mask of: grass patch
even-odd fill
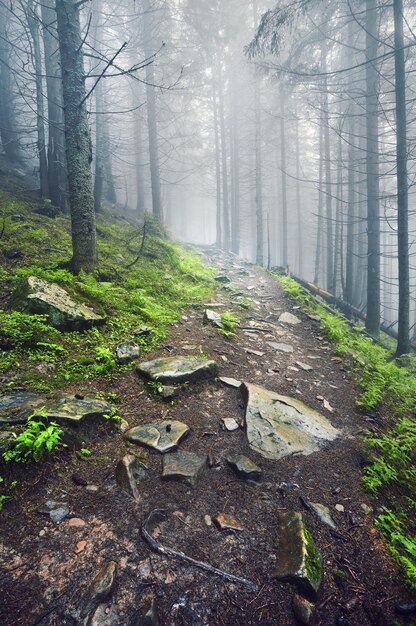
[[[29,390],[42,392],[101,375],[110,375],[117,367],[114,356],[117,343],[124,340],[135,340],[144,355],[166,337],[168,327],[179,319],[189,302],[202,302],[214,289],[214,270],[206,268],[198,256],[167,240],[152,222],[148,222],[144,246],[142,229],[134,228],[123,219],[98,216],[97,225],[99,261],[97,270],[91,275],[82,273],[76,277],[61,267],[70,257],[70,223],[67,217],[50,218],[36,214],[31,206],[17,200],[8,194],[0,191],[0,215],[3,219],[4,229],[0,242],[0,254],[5,259],[0,274],[4,296],[0,310],[0,347],[2,354],[0,361],[0,392],[6,392],[23,385]],[[82,332],[61,332],[49,326],[45,317],[10,311],[8,304],[11,295],[21,279],[31,275],[56,283],[64,288],[77,300],[92,306],[97,313],[106,315],[108,319],[105,325]],[[143,324],[151,328],[150,335],[141,335],[139,329]],[[48,366],[47,372],[43,372],[45,362]]]
[[[366,412],[376,412],[385,417],[382,431],[376,434],[368,433],[364,442],[371,462],[364,468],[363,483],[367,490],[387,505],[375,521],[376,525],[386,536],[392,553],[403,568],[406,585],[412,592],[416,592],[416,534],[414,488],[416,481],[416,423],[414,417],[416,410],[416,360],[414,355],[407,355],[399,361],[393,360],[395,346],[383,347],[364,335],[362,327],[350,325],[341,315],[335,315],[290,277],[273,274],[284,290],[297,301],[305,312],[320,315],[322,327],[334,345],[336,353],[349,357],[355,378],[361,390],[356,402],[359,408]]]
[[[229,311],[227,311],[221,314],[221,320],[222,328],[219,329],[219,333],[227,337],[234,337],[236,334],[236,329],[239,324],[241,320],[236,315]]]

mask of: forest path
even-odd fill
[[[391,625],[395,620],[394,603],[406,598],[396,568],[372,522],[371,502],[361,487],[361,433],[367,417],[356,413],[355,402],[357,391],[342,361],[335,356],[317,321],[302,313],[267,273],[240,260],[211,250],[205,256],[224,278],[211,305],[191,307],[169,333],[169,343],[153,351],[146,359],[171,356],[207,355],[219,365],[219,376],[236,379],[301,401],[323,414],[342,435],[308,456],[292,455],[273,461],[250,449],[244,428],[244,403],[240,390],[217,380],[203,380],[183,386],[176,401],[167,403],[156,397],[132,369],[101,383],[101,391],[116,393],[120,399],[119,411],[131,427],[168,419],[180,421],[190,427],[190,435],[179,444],[179,450],[208,457],[209,465],[195,486],[161,480],[162,454],[127,442],[121,433],[102,431],[93,433],[87,445],[92,454],[89,462],[69,454],[58,467],[46,465],[29,483],[23,497],[12,502],[3,516],[0,621],[3,625],[68,624],[122,625],[157,624],[153,615],[142,621],[153,602],[161,625],[215,625],[296,624],[292,606],[294,590],[270,577],[278,562],[276,544],[279,513],[300,511],[322,555],[325,574],[309,624],[316,625]],[[159,543],[219,569],[253,582],[258,590],[202,570],[185,561],[150,551],[139,528],[146,514],[155,509],[165,509],[166,517],[150,527],[151,537]],[[120,490],[114,478],[115,465],[127,453],[138,454],[143,462],[137,503]],[[224,338],[213,326],[202,324],[204,308],[233,312],[242,319],[235,338]],[[226,459],[242,453],[257,465],[263,476],[256,483],[238,477]],[[58,525],[38,511],[48,499],[65,503],[70,515]],[[324,524],[304,502],[327,506],[337,529]],[[211,521],[219,514],[229,515],[242,530],[220,531]],[[108,578],[93,598],[88,596],[87,586],[102,566]],[[97,390],[97,381],[87,381],[71,391],[81,394]],[[234,419],[240,426],[231,432],[222,428],[224,418]],[[295,325],[285,322],[282,313],[294,314],[301,322]],[[254,308],[242,310],[240,298],[251,299]],[[274,344],[287,344],[293,351],[283,351]],[[116,566],[115,585],[111,583],[113,562]]]

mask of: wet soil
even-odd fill
[[[310,456],[294,456],[275,461],[267,460],[249,448],[243,428],[233,432],[222,431],[221,418],[232,417],[243,424],[244,406],[240,390],[226,387],[219,381],[203,381],[183,387],[174,403],[160,401],[134,371],[116,371],[110,379],[89,381],[70,390],[82,394],[99,390],[118,394],[120,415],[132,426],[167,417],[187,423],[192,434],[179,445],[181,449],[210,455],[211,465],[196,488],[161,480],[162,455],[126,442],[121,432],[109,424],[93,425],[85,445],[92,452],[88,460],[80,460],[70,447],[39,466],[18,468],[19,485],[11,502],[5,506],[0,518],[0,623],[4,626],[76,624],[76,610],[90,581],[103,563],[113,559],[117,564],[116,586],[105,604],[104,619],[90,623],[130,625],[139,624],[154,597],[161,625],[296,625],[291,605],[293,589],[271,578],[276,560],[277,518],[279,511],[301,511],[324,559],[325,575],[310,624],[315,625],[349,624],[359,626],[416,622],[399,620],[394,611],[395,602],[408,599],[396,567],[372,521],[378,507],[361,488],[362,433],[371,423],[371,417],[358,413],[354,403],[358,392],[346,365],[333,352],[318,323],[301,312],[266,273],[233,257],[212,253],[206,258],[233,282],[220,286],[212,301],[225,305],[218,310],[233,310],[242,320],[235,338],[225,338],[213,328],[202,324],[203,307],[191,306],[179,323],[172,327],[167,344],[150,353],[147,360],[161,356],[203,354],[217,360],[221,375],[257,384],[271,390],[297,398],[324,414],[344,435]],[[156,541],[225,571],[250,580],[260,586],[257,592],[172,558],[153,553],[141,535],[140,526],[146,514],[156,508],[166,510],[166,518],[151,529]],[[139,454],[147,473],[139,485],[140,500],[135,502],[117,488],[114,477],[115,464],[126,452]],[[245,454],[263,469],[263,478],[257,485],[238,478],[225,460],[230,454]],[[81,518],[86,524],[75,528],[65,520],[58,525],[38,511],[48,498],[68,503],[71,517]],[[220,513],[232,514],[244,530],[227,534],[207,525],[205,517]],[[337,526],[335,533],[302,505],[302,499],[327,505]],[[277,322],[283,311],[294,313],[302,322],[294,327]],[[238,293],[254,301],[255,309],[243,311],[237,306]],[[292,344],[294,353],[279,353],[267,341]],[[74,473],[88,481],[89,487],[76,485],[72,477]],[[295,362],[311,364],[312,371],[303,371]],[[362,503],[374,508],[371,514],[363,512]],[[252,325],[263,326],[261,331],[252,332]],[[341,503],[344,513],[334,509]]]

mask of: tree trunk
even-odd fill
[[[46,148],[45,130],[44,121],[45,117],[44,110],[44,101],[42,79],[42,57],[40,41],[39,20],[36,7],[33,0],[27,1],[26,13],[27,21],[32,40],[33,48],[32,58],[35,74],[36,101],[37,148],[39,161],[39,171],[40,193],[42,198],[49,198],[48,173],[48,168]]]
[[[151,58],[154,52],[152,47],[154,32],[154,19],[151,13],[152,9],[149,0],[145,0],[144,5],[144,48],[145,56],[148,62],[146,69],[146,83],[147,113],[149,144],[149,151],[151,182],[153,216],[161,223],[163,223],[163,217],[159,157],[158,134],[155,85],[155,78],[153,62]]]
[[[59,47],[56,35],[56,16],[54,0],[43,0],[41,4],[41,11],[43,27],[43,37],[46,79],[48,116],[48,151],[47,155],[48,165],[48,182],[50,198],[53,204],[66,213],[68,206],[68,197],[64,125],[62,91],[62,84]]]
[[[142,101],[142,91],[138,80],[133,80],[133,117],[134,139],[135,170],[136,184],[136,209],[137,215],[140,220],[143,220],[146,208],[145,197],[143,158],[143,144],[142,129],[141,108],[138,108]],[[132,59],[132,65],[136,62],[136,58]]]
[[[407,127],[405,66],[403,20],[403,0],[393,0],[394,22],[394,36],[395,84],[396,118],[397,160],[397,201],[399,292],[398,335],[398,341],[396,355],[400,356],[410,351],[409,326],[409,253],[408,230],[408,185],[407,162]]]
[[[319,129],[319,159],[318,202],[317,231],[315,257],[314,283],[319,286],[320,284],[320,278],[322,274],[322,256],[323,222],[323,161],[324,157],[323,152],[324,134],[322,120]]]
[[[78,0],[56,0],[56,6],[59,44],[61,57],[67,164],[68,170],[68,183],[71,218],[73,256],[70,262],[71,269],[77,274],[80,270],[91,272],[97,263],[96,231],[91,169],[91,146],[85,101],[86,96],[79,8]]]
[[[10,49],[11,45],[7,29],[9,18],[9,13],[4,2],[0,2],[0,133],[3,149],[8,160],[13,163],[20,163],[21,159],[21,154],[19,146],[19,137],[17,131],[17,126],[14,108],[14,94],[12,88],[12,69],[10,65]]]
[[[219,85],[218,89],[219,101],[219,116],[220,128],[221,150],[222,159],[223,207],[223,248],[228,251],[230,248],[230,221],[229,198],[228,170],[227,147],[227,138],[225,112],[224,93],[223,77],[221,68],[219,68]]]
[[[366,330],[375,338],[379,337],[380,317],[380,228],[379,205],[379,179],[378,112],[378,69],[373,61],[377,55],[378,44],[377,13],[377,0],[367,0],[366,5],[366,129],[367,142],[366,147],[367,197],[367,238],[368,242],[367,257],[367,305]]]
[[[301,216],[300,180],[300,157],[299,134],[299,120],[296,116],[295,125],[295,129],[296,171],[296,204],[297,226],[297,239],[298,253],[297,258],[298,272],[299,276],[303,277],[303,226]]]
[[[264,222],[263,209],[262,186],[262,161],[261,138],[261,122],[260,99],[260,89],[259,78],[255,74],[254,81],[254,96],[255,118],[255,190],[256,212],[256,262],[259,266],[264,264]]]
[[[221,249],[223,238],[222,234],[221,189],[221,165],[220,142],[218,116],[218,109],[217,96],[215,82],[213,84],[213,105],[214,125],[215,147],[216,184],[216,246]]]
[[[288,227],[287,204],[287,186],[286,163],[286,140],[285,117],[285,107],[284,102],[285,94],[283,85],[282,85],[279,99],[280,101],[280,159],[281,177],[282,223],[282,267],[288,267]]]
[[[231,154],[232,188],[231,234],[231,248],[232,252],[238,255],[240,248],[240,148],[239,125],[239,109],[237,101],[237,87],[235,74],[233,71],[231,82],[232,114],[231,133],[231,143],[232,147]]]
[[[332,190],[331,169],[331,158],[329,128],[329,107],[327,69],[327,49],[325,38],[322,45],[322,72],[324,76],[323,81],[323,93],[324,97],[323,106],[324,140],[325,162],[325,183],[326,205],[326,213],[325,217],[326,221],[326,288],[330,293],[334,293],[334,273],[333,269],[334,261],[333,238]]]

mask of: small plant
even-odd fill
[[[149,381],[148,380],[147,385],[151,391],[154,395],[159,396],[163,391],[163,387],[164,387],[162,383],[157,381]]]
[[[91,455],[91,451],[87,448],[81,448],[80,450],[80,454],[84,457],[90,457]]]
[[[0,340],[4,343],[12,346],[23,347],[34,346],[43,341],[43,346],[54,345],[45,343],[45,337],[55,338],[60,336],[60,332],[46,323],[47,315],[31,315],[17,311],[7,312],[0,309]]]
[[[25,463],[31,461],[39,462],[45,453],[50,453],[59,444],[61,437],[61,430],[55,422],[46,423],[41,420],[48,417],[41,409],[31,415],[28,419],[26,428],[17,436],[11,449],[3,453],[3,457],[6,462],[10,462]]]
[[[231,311],[227,311],[221,314],[221,320],[222,328],[218,330],[222,334],[227,337],[232,337],[236,335],[235,331],[241,320],[235,315]]]
[[[4,503],[10,499],[12,497],[10,493],[17,485],[19,483],[15,480],[13,480],[10,484],[8,488],[8,492],[0,495],[0,511],[2,510]],[[0,478],[0,484],[3,485],[4,483],[4,479],[1,475]]]

